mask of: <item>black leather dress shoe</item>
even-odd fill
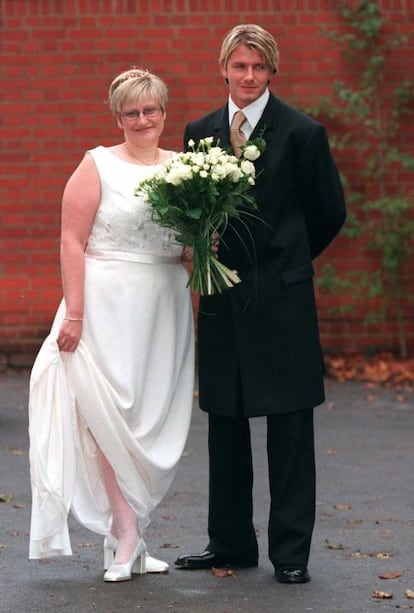
[[[258,563],[257,558],[245,556],[234,558],[220,556],[207,550],[199,554],[186,554],[179,556],[175,562],[175,565],[182,569],[195,570],[215,568],[223,568],[227,567],[232,568],[240,568],[257,567]]]
[[[275,574],[277,579],[280,583],[295,584],[306,583],[310,581],[310,577],[306,569],[284,568],[279,569],[275,569]]]

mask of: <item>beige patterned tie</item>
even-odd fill
[[[234,153],[238,157],[240,157],[241,151],[241,146],[246,143],[246,138],[245,134],[241,130],[241,126],[246,120],[246,118],[242,111],[238,111],[234,114],[230,128],[230,140]]]

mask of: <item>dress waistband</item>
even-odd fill
[[[141,253],[117,251],[95,249],[88,247],[85,253],[86,256],[88,256],[99,259],[118,260],[152,264],[178,264],[182,262],[180,256],[161,255]]]

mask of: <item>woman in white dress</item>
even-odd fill
[[[133,194],[138,182],[174,154],[158,147],[166,116],[167,88],[156,75],[140,69],[132,69],[117,75],[108,90],[110,107],[124,136],[124,142],[111,147],[99,146],[87,152],[65,187],[62,202],[61,263],[63,296],[49,335],[44,342],[33,366],[30,384],[29,421],[31,478],[33,496],[29,558],[39,558],[72,554],[67,521],[70,510],[80,523],[105,537],[104,548],[105,581],[129,580],[134,572],[167,572],[168,564],[149,557],[144,540],[151,513],[165,495],[172,481],[187,438],[191,415],[194,378],[194,346],[191,295],[186,286],[188,275],[182,263],[182,247],[174,242],[174,233],[153,223],[148,205]]]

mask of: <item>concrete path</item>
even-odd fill
[[[101,538],[70,521],[74,557],[40,562],[27,560],[30,514],[27,421],[28,374],[2,374],[0,378],[0,497],[0,613],[19,612],[109,613],[139,611],[143,613],[237,613],[276,612],[357,613],[414,609],[414,601],[405,596],[405,590],[414,590],[414,394],[367,387],[358,383],[327,382],[327,402],[316,411],[316,432],[318,472],[317,519],[310,563],[311,583],[299,586],[287,586],[276,583],[267,554],[266,530],[269,501],[266,468],[264,419],[251,420],[255,460],[255,520],[260,546],[259,568],[236,571],[234,576],[216,578],[208,571],[180,571],[172,565],[177,555],[184,552],[202,550],[206,544],[207,475],[207,419],[195,404],[189,441],[173,486],[154,516],[147,540],[151,553],[171,563],[169,575],[134,576],[133,580],[120,584],[103,583]],[[373,599],[375,590],[394,594],[392,599]],[[380,574],[401,573],[397,578],[381,579]]]

